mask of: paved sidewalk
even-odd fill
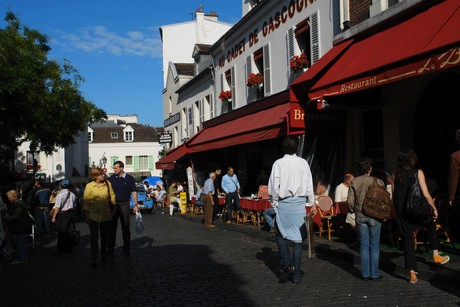
[[[304,280],[296,286],[291,283],[279,284],[277,279],[278,257],[274,235],[251,226],[228,225],[217,220],[215,229],[209,230],[201,223],[202,216],[180,215],[171,216],[159,210],[154,214],[144,214],[145,232],[140,236],[133,235],[131,256],[124,256],[120,246],[122,237],[119,233],[115,258],[99,266],[94,270],[89,267],[89,233],[87,225],[80,223],[76,225],[82,232],[82,243],[72,255],[53,256],[55,241],[53,237],[48,238],[48,243],[30,253],[30,262],[20,265],[12,265],[7,262],[0,263],[0,300],[2,306],[174,306],[323,306],[339,305],[360,306],[456,306],[460,305],[459,270],[459,258],[455,254],[448,266],[440,267],[431,265],[429,256],[420,258],[420,282],[414,285],[408,283],[402,276],[402,254],[397,251],[382,251],[382,270],[384,278],[382,282],[362,281],[359,277],[357,251],[345,244],[317,238],[315,243],[316,253],[312,259],[307,259],[304,252],[302,268],[305,272]]]

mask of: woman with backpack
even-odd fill
[[[414,242],[414,233],[418,228],[423,227],[427,230],[431,247],[433,250],[433,260],[435,264],[445,264],[450,260],[449,256],[441,256],[438,251],[439,244],[434,221],[438,218],[438,213],[433,200],[430,194],[426,183],[425,176],[423,171],[415,168],[417,161],[417,156],[413,150],[403,150],[398,154],[396,176],[394,186],[393,201],[396,209],[399,228],[404,245],[404,250],[405,268],[409,275],[409,283],[417,283],[417,269]],[[423,195],[432,209],[432,216],[421,219],[410,214],[407,210],[407,203],[409,199],[410,188],[414,183],[417,177]]]
[[[357,172],[357,176],[351,183],[347,199],[350,211],[356,213],[356,226],[359,233],[360,251],[361,275],[363,280],[371,280],[378,281],[383,278],[379,270],[379,262],[380,250],[379,246],[381,227],[382,223],[378,220],[363,214],[362,210],[368,188],[374,183],[374,177],[370,176],[372,169],[372,161],[368,158],[361,158],[356,162]],[[378,178],[377,183],[383,186],[385,184]]]

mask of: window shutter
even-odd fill
[[[246,57],[246,75],[245,82],[247,97],[247,101],[248,103],[254,101],[255,99],[255,93],[253,88],[251,87],[246,86],[246,84],[250,74],[252,73],[252,59],[251,55]]]
[[[110,166],[113,166],[116,161],[118,161],[118,157],[116,156],[111,156],[110,159]]]
[[[271,93],[271,85],[270,66],[270,53],[269,44],[266,44],[263,48],[263,55],[264,75],[264,89],[265,95],[270,95]]]
[[[319,58],[320,49],[319,48],[319,31],[318,24],[319,26],[318,19],[318,12],[316,11],[311,15],[310,19],[310,23],[311,51],[311,65],[313,65]]]
[[[139,156],[135,156],[133,157],[134,159],[134,171],[139,171]]]
[[[294,32],[292,28],[291,28],[287,31],[286,38],[287,44],[287,48],[288,66],[290,62],[290,61],[294,55]]]
[[[154,169],[154,163],[153,156],[149,155],[148,158],[148,169],[151,171],[155,170]]]
[[[235,76],[235,69],[233,66],[231,69],[231,84],[232,102],[232,110],[236,109],[236,97]]]
[[[223,103],[223,100],[222,102],[219,98],[219,100],[221,107],[221,114],[226,112],[228,111],[227,108],[227,104]],[[224,87],[224,75],[223,72],[220,76],[220,84],[221,92],[225,90]]]

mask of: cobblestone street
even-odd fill
[[[171,217],[159,210],[154,214],[143,214],[145,231],[139,238],[133,231],[131,256],[124,256],[120,246],[122,238],[119,234],[115,257],[93,270],[90,266],[89,229],[83,222],[76,225],[82,231],[82,241],[73,255],[53,256],[56,243],[53,236],[41,247],[29,252],[29,262],[21,265],[12,265],[8,262],[2,262],[0,274],[2,306],[36,306],[57,305],[95,306],[132,305],[163,306],[179,305],[188,306],[313,306],[317,305],[382,306],[458,306],[460,302],[460,291],[459,256],[453,256],[449,264],[444,267],[434,267],[430,258],[418,254],[420,267],[419,282],[413,286],[404,279],[402,265],[403,258],[401,251],[382,251],[381,269],[384,277],[382,281],[362,281],[359,277],[359,261],[356,251],[341,243],[315,238],[316,255],[311,259],[307,259],[307,253],[304,249],[302,268],[306,275],[298,286],[291,283],[279,284],[276,274],[278,263],[276,244],[272,234],[247,225],[226,225],[218,220],[216,229],[208,230],[200,223],[202,216],[178,215]]]

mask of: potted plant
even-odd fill
[[[256,73],[258,74],[251,73],[248,78],[247,82],[247,86],[256,87],[256,88],[260,88],[263,86],[264,76],[260,73]]]
[[[290,62],[290,70],[294,73],[298,73],[296,72],[302,71],[307,68],[308,68],[309,62],[305,54],[303,53],[302,53],[299,55],[293,56]]]
[[[227,101],[231,101],[232,97],[232,95],[231,91],[227,91],[229,90],[225,91],[222,91],[219,96],[219,98],[222,102]]]

